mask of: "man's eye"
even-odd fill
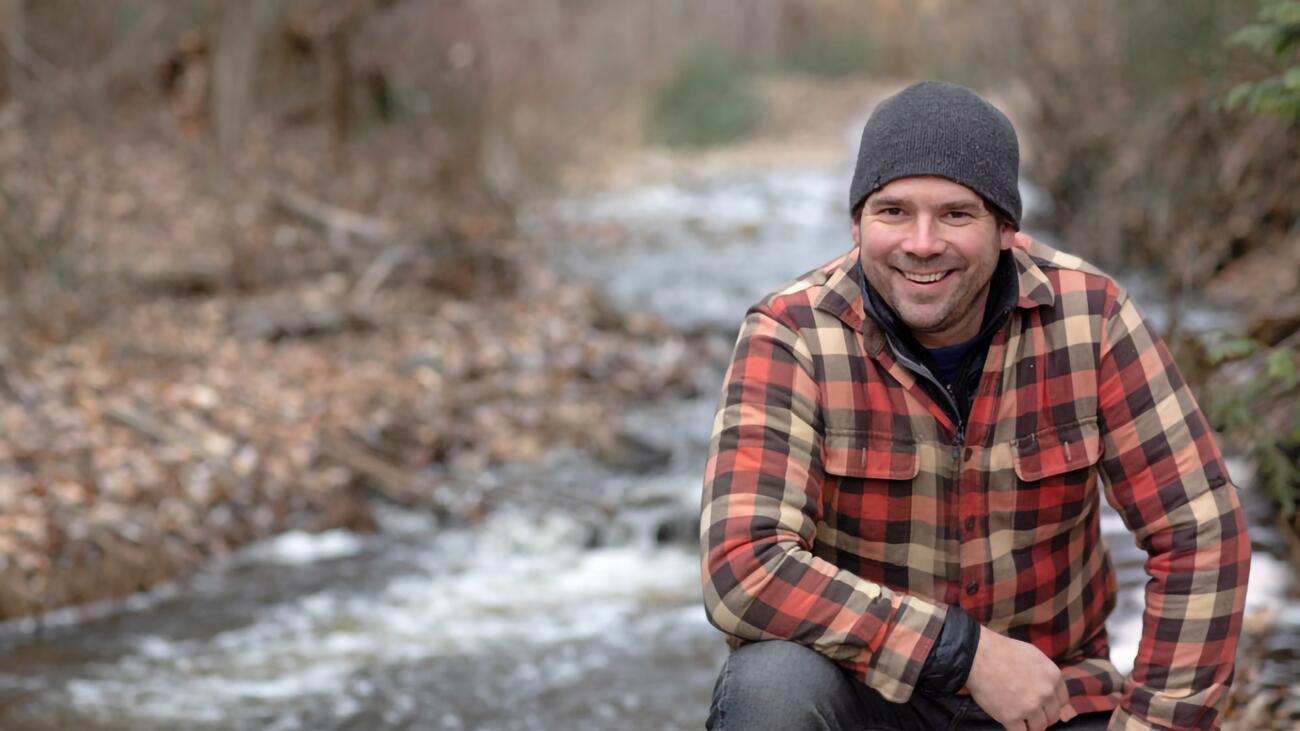
[[[966,221],[974,217],[968,211],[951,211],[946,214],[947,219],[958,221]]]
[[[902,215],[902,209],[897,207],[888,207],[879,211],[880,215],[893,216]]]

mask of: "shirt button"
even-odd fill
[[[965,528],[968,532],[974,530],[976,523],[976,519],[972,516],[966,518],[965,523]]]
[[[966,593],[969,595],[973,595],[978,592],[979,586],[977,582],[972,582],[967,584],[966,589]]]

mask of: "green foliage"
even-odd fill
[[[1243,383],[1216,388],[1207,413],[1213,425],[1224,433],[1225,437],[1248,450],[1258,467],[1257,479],[1268,495],[1277,502],[1284,518],[1292,519],[1300,502],[1300,410],[1294,406],[1300,402],[1300,353],[1290,347],[1269,347],[1250,339],[1213,333],[1201,338],[1205,361],[1219,364],[1250,358],[1246,365],[1254,375]]]
[[[1284,449],[1274,447],[1257,450],[1254,456],[1258,466],[1258,479],[1268,492],[1269,496],[1279,503],[1282,517],[1289,519],[1295,515],[1297,498],[1300,493],[1300,469],[1292,451],[1290,456]]]
[[[1250,48],[1274,56],[1284,67],[1279,73],[1259,81],[1239,85],[1232,89],[1225,101],[1227,108],[1245,108],[1255,114],[1272,114],[1300,121],[1300,0],[1267,0],[1259,15],[1259,22],[1246,26],[1229,37],[1228,44]]]
[[[1237,336],[1222,332],[1212,332],[1201,336],[1201,345],[1205,353],[1205,359],[1209,365],[1218,365],[1227,361],[1236,360],[1249,356],[1259,348],[1259,342],[1253,339]]]
[[[1287,349],[1276,349],[1270,353],[1266,361],[1266,375],[1271,379],[1281,384],[1287,389],[1294,389],[1298,383],[1295,353]]]
[[[657,135],[668,144],[684,146],[706,146],[736,140],[751,131],[759,118],[761,104],[757,96],[750,90],[748,77],[731,62],[717,54],[705,52],[691,56],[660,94],[656,105],[654,121]]]
[[[875,65],[875,53],[869,38],[863,35],[840,34],[836,35],[817,33],[801,39],[789,54],[786,63],[793,70],[825,78],[836,79],[871,71]]]

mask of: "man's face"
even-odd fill
[[[924,347],[933,348],[962,343],[978,334],[991,279],[1001,250],[1012,247],[1015,230],[1000,224],[979,195],[964,186],[940,177],[912,177],[894,180],[866,198],[859,220],[853,223],[853,239],[860,247],[860,257],[866,279],[909,328]]]

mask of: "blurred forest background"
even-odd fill
[[[612,2],[581,0],[2,0],[0,13],[0,397],[0,620],[132,593],[188,571],[239,546],[289,529],[372,528],[375,498],[472,523],[502,500],[560,501],[562,497],[467,489],[465,476],[501,464],[531,461],[564,444],[614,464],[636,463],[648,451],[629,430],[612,427],[625,405],[693,393],[696,368],[718,369],[727,355],[703,335],[617,303],[555,267],[555,231],[533,213],[548,200],[628,180],[628,161],[649,152],[689,161],[748,146],[823,138],[839,149],[879,96],[913,79],[941,77],[978,88],[1011,114],[1021,134],[1025,175],[1046,197],[1030,226],[1111,271],[1148,271],[1174,308],[1165,333],[1232,452],[1249,455],[1293,542],[1300,477],[1300,2],[1289,0],[962,2],[943,0],[671,0]],[[1239,314],[1241,327],[1207,334],[1182,327],[1177,305],[1191,298]]]

